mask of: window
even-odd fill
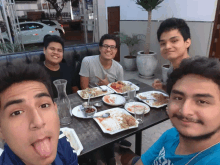
[[[28,30],[42,29],[43,27],[43,25],[36,23],[28,23],[27,26],[28,26]]]
[[[43,21],[41,22],[47,25],[52,26],[56,25],[54,22],[50,21]]]
[[[20,24],[20,29],[21,31],[28,30],[27,25],[25,24]]]

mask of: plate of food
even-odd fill
[[[162,107],[168,104],[169,98],[170,97],[166,94],[162,92],[158,91],[147,91],[149,92],[145,92],[137,94],[136,97],[137,98],[147,104],[151,107],[158,108]]]
[[[133,114],[136,114],[134,112],[135,108],[137,110],[141,109],[145,109],[145,110],[144,114],[148,113],[150,111],[150,107],[147,105],[143,103],[139,102],[130,102],[125,104],[125,109],[129,112]]]
[[[81,105],[79,105],[75,107],[71,110],[71,115],[72,115],[79,118],[92,118],[92,116],[86,116],[84,112],[83,106]],[[97,111],[97,110],[98,109],[94,108],[96,114]]]
[[[61,129],[59,130],[63,132],[63,134],[61,134],[60,133],[59,138],[63,138],[61,137],[66,136],[68,141],[69,141],[72,148],[74,149],[73,152],[75,151],[77,154],[78,157],[83,149],[83,147],[75,131],[74,130],[74,129],[66,127],[63,128],[59,128]]]
[[[126,91],[133,90],[134,90],[138,91],[140,88],[131,82],[127,81],[119,81],[115,82],[108,84],[108,87],[112,89],[117,93],[120,94],[124,94],[128,92]]]
[[[138,126],[138,121],[129,113],[125,110],[121,108],[114,108],[110,109],[96,113],[95,116],[100,116],[104,114],[105,113],[110,113],[110,116],[107,118],[94,118],[94,119],[100,127],[104,133],[107,133],[112,135],[117,133],[128,129],[137,128]]]
[[[114,94],[111,94],[103,96],[102,101],[103,99],[103,102],[109,105],[114,106],[118,106],[124,104],[126,101],[124,97],[120,95]]]
[[[87,88],[83,90],[78,90],[77,92],[82,99],[88,99],[90,93],[91,95],[90,99],[91,98],[94,98],[102,96],[109,94],[114,93],[114,90],[110,89],[112,88],[107,88],[109,87],[102,85],[104,86],[100,86],[102,87],[100,88],[107,89],[107,91],[103,91],[98,87],[91,88]]]

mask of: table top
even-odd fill
[[[143,124],[139,124],[138,128],[131,129],[112,135],[103,133],[101,129],[95,121],[94,119],[83,119],[72,116],[72,123],[66,127],[68,127],[73,128],[77,134],[84,148],[80,155],[80,156],[83,155],[100,148],[108,144],[113,143],[119,140],[127,137],[137,133],[155,125],[168,119],[168,117],[166,113],[165,107],[164,107],[156,109],[157,108],[151,108],[150,112],[144,115],[144,120]],[[127,80],[137,85],[137,83],[140,88],[140,89],[137,93],[148,91],[155,90],[155,89],[148,85],[139,81],[134,79],[129,79],[131,80]],[[82,98],[76,93],[75,93],[68,96],[71,101],[71,105],[74,107],[81,104],[87,100],[80,99]],[[114,107],[103,103],[102,107],[98,109],[98,113],[100,111],[109,109]],[[99,101],[103,98],[102,97],[98,97],[98,98],[91,99],[92,103],[94,101]]]

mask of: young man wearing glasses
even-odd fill
[[[115,36],[110,34],[106,34],[101,37],[99,44],[100,55],[86,57],[83,59],[80,71],[80,84],[82,89],[86,89],[86,88],[95,86],[95,82],[99,85],[106,85],[112,82],[119,81],[123,80],[124,79],[122,66],[117,62],[113,60],[117,52],[117,40]]]

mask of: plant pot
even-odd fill
[[[134,56],[124,56],[124,64],[125,70],[129,71],[133,71],[137,70],[136,59],[136,57]]]
[[[162,77],[163,83],[166,83],[167,79],[168,79],[167,74],[168,71],[170,66],[169,64],[165,64],[161,66],[162,70]]]
[[[150,54],[142,54],[144,53],[143,51],[139,51],[137,56],[136,63],[137,61],[137,67],[140,75],[144,77],[152,77],[154,74],[154,72],[157,66],[158,61],[157,60],[155,56],[156,56],[156,53],[151,51]]]

